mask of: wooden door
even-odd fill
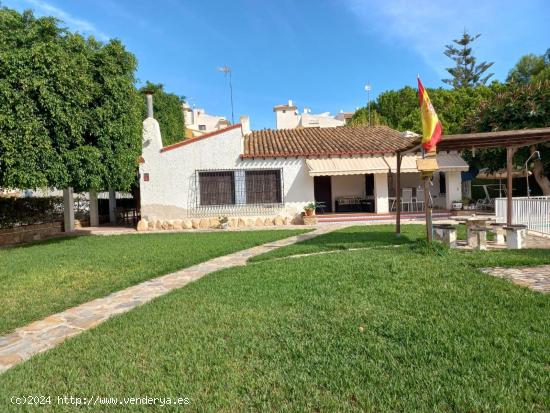
[[[314,179],[314,192],[315,202],[325,202],[325,212],[332,212],[332,200],[331,177],[329,176],[315,176]]]

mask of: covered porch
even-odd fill
[[[401,210],[411,213],[424,211],[424,192],[419,172],[416,166],[417,155],[402,156],[401,169],[401,197],[397,193],[397,157],[393,155],[318,158],[306,160],[309,174],[313,179],[315,200],[318,214],[373,214],[387,214],[397,211],[397,202],[401,202]],[[456,153],[439,153],[438,157],[439,171],[435,174],[430,187],[430,195],[437,210],[450,210],[452,202],[462,199],[461,171],[468,171],[468,164]]]

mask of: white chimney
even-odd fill
[[[147,110],[147,117],[149,118],[153,118],[153,93],[151,90],[147,90],[144,92],[146,96]]]
[[[289,99],[288,102],[288,106],[291,107],[293,106],[293,101]]]
[[[243,136],[248,134],[251,133],[250,122],[250,120],[248,116],[244,115],[240,117],[241,128]]]

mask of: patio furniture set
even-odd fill
[[[424,211],[424,189],[419,187],[417,188],[412,188],[402,188],[401,193],[401,210],[410,212],[413,211]],[[395,211],[397,206],[397,196],[390,196],[389,200],[391,203],[391,211]]]
[[[509,249],[521,249],[525,247],[527,228],[525,225],[507,225],[503,223],[496,223],[492,217],[472,216],[474,217],[457,217],[453,218],[456,223],[452,223],[433,224],[435,239],[443,242],[453,248],[458,247],[457,230],[458,225],[465,225],[467,233],[466,244],[468,248],[479,250],[488,250],[487,234],[492,233],[494,244],[498,246],[505,246]]]

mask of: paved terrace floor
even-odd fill
[[[550,265],[545,265],[543,266],[511,268],[505,268],[499,267],[482,269],[482,271],[493,276],[503,278],[509,280],[515,284],[533,289],[534,290],[543,293],[550,293]]]
[[[210,273],[227,268],[246,265],[247,260],[252,257],[342,228],[347,225],[333,225],[320,228],[308,233],[268,243],[207,261],[170,274],[158,277],[78,306],[53,315],[20,328],[16,329],[13,333],[0,337],[0,373],[28,359],[34,355],[43,352],[56,346],[67,339],[102,323],[111,317],[126,312],[151,300],[199,279]],[[127,231],[119,231],[115,228],[113,233],[124,233]]]

